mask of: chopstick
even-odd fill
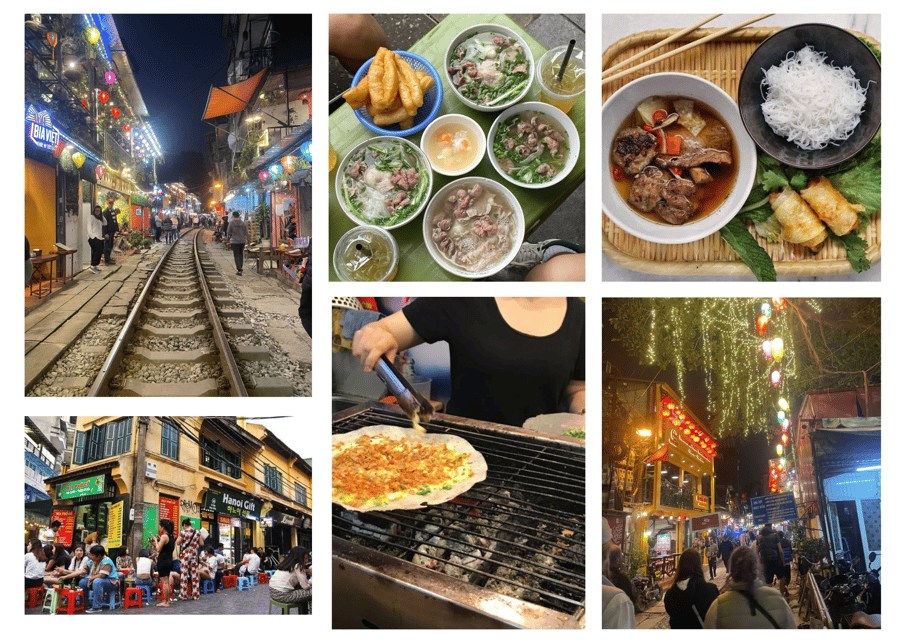
[[[603,71],[602,74],[603,79],[612,74],[617,70],[664,46],[669,43],[688,34],[723,14],[714,14],[697,23],[679,31],[657,43]]]
[[[724,28],[678,48],[668,52],[630,68],[615,74],[607,76],[602,79],[602,83],[606,84],[641,70],[658,62],[672,57],[710,41],[723,36],[755,22],[762,20],[774,14],[763,14],[743,21],[736,25]],[[667,39],[653,47],[654,49],[666,43]]]

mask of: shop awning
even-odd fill
[[[846,473],[854,472],[860,469],[881,465],[881,430],[878,424],[845,427],[843,421],[833,421],[834,427],[829,429],[815,429],[810,436],[813,443],[814,465],[818,470],[820,477],[824,480]],[[825,418],[824,425],[828,422]]]
[[[291,154],[312,138],[312,120],[308,120],[295,128],[267,149],[262,151],[260,156],[254,159],[246,170],[247,176],[254,178],[261,169],[280,160],[283,156]]]
[[[81,467],[74,471],[56,476],[44,478],[47,484],[56,484],[67,481],[80,479],[85,477],[99,475],[118,466],[119,462],[110,462],[88,467]]]
[[[205,112],[201,119],[205,120],[219,117],[242,111],[252,103],[266,77],[268,70],[266,68],[253,76],[237,84],[221,87],[211,87]]]

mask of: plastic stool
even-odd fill
[[[243,576],[238,578],[237,584],[236,586],[237,590],[250,590],[250,586],[251,588],[249,577]]]
[[[146,602],[150,604],[152,600],[151,587],[147,585],[139,585],[135,588],[141,589]]]
[[[25,591],[25,606],[28,608],[36,608],[42,604],[44,597],[44,587],[37,587],[27,588]]]
[[[59,605],[60,593],[58,589],[55,587],[46,590],[42,608],[42,614],[45,610],[49,610],[51,615],[55,615]]]
[[[304,605],[304,603],[284,603],[276,601],[271,598],[270,603],[268,610],[268,614],[272,613],[272,608],[274,605],[282,609],[281,614],[283,615],[287,615],[291,614],[291,609],[295,607],[298,611],[299,615],[302,615],[302,608]]]
[[[99,604],[98,608],[102,608],[106,605],[110,611],[114,610],[118,606],[123,606],[123,604],[118,588],[110,592],[108,601],[103,601]]]
[[[61,590],[60,605],[59,603],[58,612],[66,613],[68,615],[74,615],[75,612],[85,610],[84,593],[83,589],[71,588],[65,588]]]
[[[248,574],[249,579],[251,585],[257,585],[258,583],[257,574]]]
[[[215,588],[214,579],[205,579],[201,581],[202,592],[203,594],[214,593],[216,589]]]
[[[223,576],[222,583],[223,589],[231,588],[236,587],[237,583],[237,576],[230,575],[228,576]]]
[[[143,608],[143,593],[141,588],[137,587],[128,587],[125,592],[125,598],[123,604],[124,608],[127,609],[134,606],[138,606],[139,608]]]
[[[164,583],[162,580],[158,585],[158,598],[162,601],[164,601],[164,591],[163,587]],[[170,593],[171,597],[173,596],[172,592],[171,594]]]
[[[264,572],[257,574],[257,578],[258,584],[268,584],[269,582],[269,576]]]
[[[276,570],[268,570],[263,573],[266,573],[268,576],[268,578],[272,578],[273,576],[276,572]]]

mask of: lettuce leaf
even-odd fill
[[[839,236],[835,234],[829,229],[827,229],[828,237],[833,241],[841,245],[846,249],[847,257],[853,270],[859,273],[870,268],[871,264],[866,254],[866,250],[868,246],[867,242],[854,231],[849,233],[844,236]]]
[[[772,260],[765,250],[761,247],[750,233],[742,220],[736,217],[720,230],[721,236],[748,266],[759,281],[776,281],[776,271]]]

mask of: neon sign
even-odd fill
[[[32,105],[29,105],[26,115],[26,122],[29,123],[28,138],[38,147],[48,150],[54,150],[60,142],[60,133],[54,128],[48,110],[37,111]]]

